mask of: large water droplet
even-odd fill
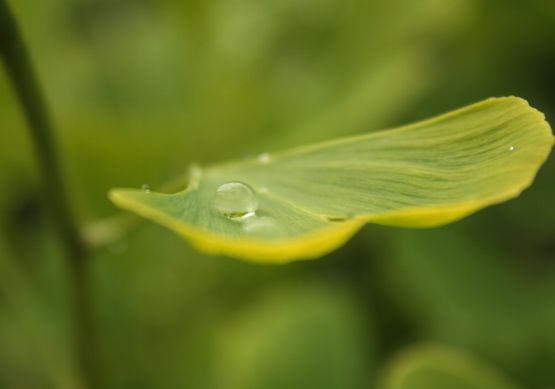
[[[214,207],[219,213],[235,221],[242,221],[254,215],[258,205],[258,201],[255,193],[251,187],[244,183],[240,182],[228,182],[218,187],[214,197]]]

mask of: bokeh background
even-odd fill
[[[208,163],[346,135],[382,129],[421,119],[492,96],[517,95],[525,98],[555,123],[555,3],[551,1],[395,0],[384,2],[360,0],[47,0],[12,0],[57,124],[59,148],[73,207],[83,225],[119,213],[105,196],[110,187],[150,185],[153,189],[186,172],[190,163]],[[434,230],[407,230],[368,225],[344,247],[320,259],[281,266],[260,266],[222,257],[204,256],[164,228],[146,222],[123,238],[95,252],[91,262],[102,388],[272,389],[277,388],[374,388],[402,350],[426,342],[466,353],[523,388],[555,388],[555,158],[549,158],[532,187],[518,199],[488,209],[455,224]],[[43,209],[30,138],[4,71],[0,72],[0,388],[75,388],[77,384],[71,341],[70,302],[60,250]]]

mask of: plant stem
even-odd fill
[[[58,235],[66,258],[69,275],[69,285],[75,329],[75,344],[79,367],[86,382],[92,385],[95,375],[95,350],[93,325],[92,304],[87,268],[87,250],[80,237],[78,228],[70,208],[54,143],[54,132],[52,122],[21,34],[19,28],[6,0],[0,0],[0,55],[25,116],[29,128],[38,165],[44,196],[44,204],[49,213]]]

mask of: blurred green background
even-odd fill
[[[118,213],[105,196],[111,186],[155,187],[185,172],[191,163],[203,164],[350,134],[382,129],[421,119],[491,96],[517,95],[525,98],[555,123],[555,1],[395,0],[384,2],[357,0],[47,0],[11,0],[57,123],[61,157],[74,209],[83,225]],[[523,388],[555,388],[555,158],[551,156],[533,184],[518,200],[490,208],[456,224],[433,230],[403,230],[368,225],[343,248],[318,260],[279,266],[263,266],[195,253],[186,242],[159,226],[145,222],[124,239],[94,253],[91,259],[102,388],[276,389],[281,388],[375,388],[392,369],[391,361],[410,347],[423,343],[461,351]],[[71,346],[70,302],[59,248],[44,211],[28,132],[4,72],[0,73],[0,388],[78,388]],[[428,383],[406,388],[433,388]]]

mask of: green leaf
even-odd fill
[[[361,388],[368,376],[374,377],[375,371],[373,351],[375,339],[373,331],[369,330],[359,307],[353,302],[353,297],[341,286],[319,281],[305,280],[301,283],[286,283],[259,293],[255,301],[227,320],[221,322],[222,327],[216,339],[214,381],[211,387],[231,389],[303,389],[307,388],[330,389]]]
[[[529,106],[526,101],[515,97],[491,99],[424,121],[397,129],[331,141],[255,158],[211,166],[203,170],[193,169],[187,190],[172,194],[153,193],[128,189],[113,189],[108,195],[114,203],[176,231],[205,253],[226,255],[264,262],[285,262],[297,259],[318,257],[340,246],[367,222],[406,227],[434,227],[457,220],[487,206],[513,198],[530,185],[539,168],[547,157],[553,144],[553,135],[542,114]],[[240,211],[246,211],[248,192],[238,197],[228,196],[226,206],[238,207],[235,217],[226,217],[215,208],[216,190],[229,181],[245,183],[254,190],[258,205],[255,215],[239,220]]]
[[[516,387],[497,371],[486,364],[462,352],[431,345],[413,347],[403,352],[394,359],[386,371],[383,381],[379,388],[384,389],[488,389],[494,388],[499,389],[515,389]]]
[[[445,342],[460,344],[493,358],[513,373],[526,380],[529,387],[545,387],[555,381],[555,287],[555,267],[545,266],[541,259],[545,249],[541,250],[541,240],[529,242],[527,234],[541,236],[521,225],[524,219],[518,219],[516,232],[511,232],[509,226],[496,227],[498,220],[488,222],[488,216],[454,227],[418,232],[407,230],[390,234],[388,241],[388,257],[384,258],[383,272],[377,275],[387,286],[387,292],[411,318],[421,331]],[[506,209],[488,215],[495,218],[508,210]],[[521,202],[530,202],[529,198]]]

